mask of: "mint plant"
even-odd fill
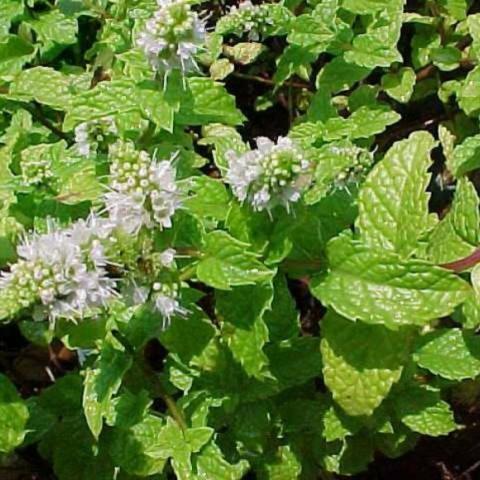
[[[463,428],[458,399],[472,405],[480,392],[480,220],[477,171],[480,167],[480,9],[472,0],[427,0],[407,3],[403,0],[288,0],[279,3],[172,0],[2,0],[0,11],[0,338],[10,354],[0,358],[0,465],[14,465],[25,451],[34,452],[59,480],[208,479],[328,479],[363,472],[378,454],[395,458],[414,448],[419,438],[445,436]],[[59,345],[72,361],[67,369],[55,357],[43,365],[49,375],[30,389],[14,372],[19,343],[52,354]]]

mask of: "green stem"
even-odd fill
[[[197,268],[197,264],[195,262],[195,264],[187,266],[184,270],[181,271],[179,277],[180,281],[185,281],[189,280],[195,276]]]
[[[188,427],[183,412],[177,404],[172,396],[166,391],[156,373],[147,362],[145,358],[143,348],[140,352],[136,352],[134,348],[126,337],[119,330],[113,330],[112,334],[124,347],[127,352],[132,356],[135,363],[145,375],[152,385],[156,395],[163,400],[172,418],[175,420],[182,430],[186,430]]]
[[[276,85],[274,81],[263,77],[245,74],[237,72],[233,72],[232,76],[243,79],[274,86]],[[300,82],[290,81],[285,81],[283,84],[284,86],[297,88],[311,90],[311,86],[309,84]]]

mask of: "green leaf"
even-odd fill
[[[455,147],[451,158],[448,164],[449,168],[453,174],[457,177],[464,175],[469,172],[478,169],[480,166],[480,135],[475,135],[465,139],[463,142]]]
[[[3,37],[8,35],[10,28],[12,22],[22,15],[24,11],[24,7],[23,0],[3,0],[0,6],[0,39]]]
[[[445,46],[447,47],[436,48],[431,51],[431,57],[433,64],[443,71],[451,71],[457,69],[460,65],[462,54],[460,50],[454,46]]]
[[[451,380],[462,380],[468,378],[474,378],[480,374],[480,338],[468,332],[463,332],[459,329],[453,328],[440,330],[430,335],[424,341],[421,347],[415,351],[414,358],[417,364],[435,374]]]
[[[458,101],[460,106],[467,115],[473,115],[480,110],[480,66],[478,66],[470,72],[469,72],[458,94]]]
[[[333,442],[327,445],[325,449],[323,462],[327,471],[337,473],[343,475],[353,475],[367,469],[368,463],[373,460],[374,446],[371,438],[366,435],[357,435],[359,436],[349,437],[341,442]]]
[[[265,376],[268,364],[268,359],[263,351],[264,346],[268,340],[268,330],[263,318],[266,311],[272,307],[273,291],[271,284],[239,287],[227,292],[217,292],[216,299],[217,314],[222,323],[222,335],[231,350],[234,357],[242,366],[248,375],[261,379]]]
[[[103,421],[109,410],[112,397],[120,387],[123,375],[131,365],[132,360],[124,351],[117,348],[113,345],[109,343],[105,343],[97,360],[93,369],[87,369],[84,385],[83,406],[86,419],[89,427],[94,436],[98,438],[103,427]]]
[[[228,162],[226,156],[226,152],[231,151],[238,153],[243,153],[248,150],[239,133],[232,127],[219,124],[210,124],[203,127],[202,132],[203,137],[199,142],[200,145],[213,145],[215,149],[214,150],[213,155],[215,163],[222,173],[224,173],[228,167]]]
[[[205,175],[200,176],[191,177],[184,182],[188,185],[188,191],[194,194],[183,201],[183,206],[189,210],[193,214],[197,216],[201,219],[208,217],[218,221],[225,220],[229,209],[230,197],[223,182],[217,180]]]
[[[234,71],[234,65],[227,59],[224,58],[217,60],[210,65],[209,69],[210,75],[213,80],[222,80],[228,76],[228,75]]]
[[[241,112],[235,107],[235,98],[228,93],[222,84],[216,82],[209,78],[192,77],[188,79],[188,90],[183,91],[180,110],[176,116],[175,120],[180,125],[205,125],[209,123],[222,123],[228,125],[237,125],[242,123],[246,119]]]
[[[123,80],[115,80],[107,82],[100,82],[93,89],[87,90],[75,96],[72,101],[64,120],[64,129],[67,131],[71,130],[80,123],[96,120],[109,116],[116,116],[130,113],[138,111],[139,106],[135,99],[135,86],[131,81]]]
[[[26,432],[26,426],[29,415],[28,408],[17,392],[15,387],[5,375],[0,374],[0,416],[1,420],[0,425],[0,453],[9,453],[23,442]]]
[[[66,75],[49,67],[35,67],[23,71],[18,75],[10,85],[9,98],[21,101],[28,102],[33,100],[59,110],[67,110],[70,106],[80,95],[75,97],[75,94],[81,92],[87,86],[79,80],[76,75]]]
[[[326,51],[331,41],[335,38],[337,29],[335,21],[337,5],[337,0],[325,0],[317,5],[311,14],[304,14],[297,17],[291,22],[291,29],[287,39],[289,43],[298,45],[304,47],[313,47],[317,54]]]
[[[135,91],[135,97],[133,100],[137,102],[141,112],[144,117],[152,121],[160,128],[172,133],[173,131],[174,116],[175,110],[166,100],[162,92],[159,91],[158,88],[145,88],[140,86]]]
[[[114,466],[103,441],[96,443],[90,432],[83,416],[79,415],[77,411],[69,411],[64,419],[56,424],[42,439],[39,449],[43,456],[47,456],[53,462],[53,469],[58,480],[92,480],[109,480],[114,476],[115,466]]]
[[[171,352],[176,353],[185,364],[197,364],[199,359],[208,347],[210,342],[216,335],[216,330],[209,319],[206,318],[204,313],[197,308],[194,308],[187,319],[178,319],[170,325],[170,327],[160,334],[159,338],[162,344]],[[193,330],[196,335],[190,335]]]
[[[401,116],[387,106],[383,105],[369,106],[361,107],[345,119],[341,117],[329,119],[325,124],[325,128],[322,136],[324,140],[331,141],[340,139],[346,137],[352,140],[356,139],[369,138],[384,131],[388,126],[393,124],[400,120]]]
[[[144,390],[137,394],[130,393],[126,389],[123,393],[112,399],[108,406],[108,411],[105,417],[106,422],[110,427],[128,428],[132,427],[143,420],[146,416],[149,408],[152,402],[148,393]]]
[[[35,54],[35,47],[18,36],[14,35],[8,35],[4,37],[0,37],[0,78],[7,80],[11,80],[17,74],[21,72],[23,65],[31,60]]]
[[[438,2],[441,7],[446,11],[448,15],[452,16],[456,20],[464,20],[466,17],[469,4],[466,0],[439,0]]]
[[[466,178],[460,178],[457,184],[457,188],[452,206],[448,213],[437,225],[432,232],[428,239],[427,252],[428,259],[437,264],[442,264],[454,261],[469,256],[477,248],[480,243],[480,223],[479,200],[474,185]]]
[[[266,50],[266,48],[263,44],[255,42],[241,42],[231,47],[227,45],[224,46],[224,51],[225,55],[231,57],[234,62],[246,65],[254,62],[260,54]]]
[[[398,72],[384,75],[381,81],[382,87],[390,97],[402,103],[407,103],[410,99],[413,93],[416,81],[416,75],[413,69],[408,67],[406,67],[399,70]]]
[[[413,431],[424,435],[437,436],[446,435],[457,428],[450,406],[440,398],[438,391],[427,387],[417,386],[411,386],[398,393],[392,399],[394,408],[397,416],[402,422]]]
[[[28,23],[36,33],[38,38],[43,44],[47,45],[54,43],[65,45],[73,44],[77,42],[77,35],[78,27],[76,19],[66,16],[58,10],[50,10],[52,11],[39,15],[35,20],[29,20]]]
[[[420,260],[403,260],[392,252],[370,249],[345,237],[340,237],[329,243],[328,254],[330,262],[330,271],[324,276],[313,278],[311,284],[311,292],[326,305],[332,306],[337,312],[348,318],[374,324],[381,324],[393,329],[403,325],[424,325],[434,319],[451,314],[456,306],[462,303],[470,293],[470,285],[452,273]]]
[[[269,459],[263,464],[258,476],[258,480],[275,480],[294,479],[299,478],[302,471],[302,464],[296,453],[287,445],[283,446],[280,446],[275,453],[273,458]]]
[[[346,61],[343,56],[338,56],[324,66],[319,73],[316,80],[316,86],[318,90],[326,90],[334,94],[351,88],[356,83],[362,80],[370,73],[370,69]]]
[[[308,78],[311,70],[310,63],[314,62],[318,55],[311,46],[309,48],[297,45],[289,45],[281,54],[277,61],[277,68],[273,78],[276,85],[279,86],[293,75],[295,74],[305,79]]]
[[[265,346],[265,351],[270,363],[270,371],[279,383],[279,388],[284,389],[300,385],[321,375],[322,362],[319,350],[319,339],[314,337],[300,337]]]
[[[284,275],[279,274],[275,278],[273,283],[274,289],[274,295],[271,307],[264,315],[264,321],[268,328],[268,336],[272,342],[291,339],[297,337],[300,329],[299,320],[299,314],[296,308],[295,302],[289,291],[286,279]]]
[[[396,143],[387,153],[382,161],[378,163],[368,176],[361,189],[359,196],[359,216],[356,224],[360,231],[363,242],[370,246],[394,251],[405,257],[410,256],[417,247],[417,241],[431,224],[428,208],[429,196],[426,191],[431,175],[427,172],[431,164],[430,152],[436,143],[430,134],[426,132],[416,132],[407,139]]]
[[[341,7],[356,14],[361,15],[366,15],[373,14],[383,9],[388,6],[389,0],[344,0]]]
[[[404,362],[408,353],[408,341],[407,332],[402,331],[394,332],[380,325],[367,325],[360,322],[354,323],[330,311],[322,320],[322,334],[321,349],[324,367],[323,371],[325,384],[332,393],[334,399],[350,416],[371,415],[389,393],[392,385],[400,379]]]
[[[395,62],[401,62],[402,58],[397,48],[397,43],[400,37],[403,15],[404,0],[391,0],[384,3],[383,8],[376,13],[374,18],[369,25],[366,32],[356,36],[352,43],[352,48],[345,53],[345,59],[349,62],[369,68],[382,67],[388,67]]]
[[[197,275],[200,281],[219,289],[226,290],[233,286],[249,285],[258,282],[267,281],[273,277],[273,272],[267,268],[257,259],[257,255],[247,250],[248,245],[235,239],[223,231],[215,231],[208,234],[205,238],[206,243],[203,257],[198,264],[197,269]]]
[[[126,430],[118,428],[113,431],[110,446],[109,452],[115,464],[131,475],[147,476],[162,472],[164,468],[168,455],[161,456],[157,454],[153,455],[150,450],[154,447],[160,435],[164,432],[165,424],[161,418],[151,415],[147,415],[143,421]]]
[[[243,459],[234,464],[228,462],[220,449],[216,444],[212,442],[205,446],[196,458],[196,467],[198,478],[216,478],[224,480],[241,480],[249,469],[249,465],[247,461]]]

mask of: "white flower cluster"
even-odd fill
[[[17,248],[19,260],[12,265],[9,272],[0,272],[0,301],[3,309],[13,315],[21,309],[40,303],[43,307],[36,313],[54,319],[59,317],[74,320],[80,319],[94,310],[107,304],[115,295],[115,281],[109,278],[105,268],[108,263],[102,242],[111,231],[110,222],[92,215],[87,221],[80,220],[67,229],[58,229],[50,224],[48,233],[34,235],[24,240]]]
[[[220,34],[233,33],[240,35],[247,31],[249,39],[257,41],[269,26],[272,26],[274,22],[270,17],[269,12],[271,5],[267,4],[255,5],[249,0],[244,0],[237,6],[232,6],[227,15],[220,19],[215,30]]]
[[[156,0],[159,8],[150,19],[146,22],[144,31],[142,31],[137,39],[136,44],[142,49],[153,68],[157,71],[167,73],[173,70],[178,69],[185,73],[193,70],[198,69],[194,57],[204,44],[206,36],[205,22],[199,18],[198,14],[191,9],[191,5],[186,0]]]
[[[305,156],[304,152],[290,139],[285,137],[280,137],[276,143],[265,137],[260,137],[256,139],[257,149],[240,154],[232,151],[227,152],[228,168],[226,176],[227,181],[231,186],[234,194],[241,202],[248,201],[257,212],[265,209],[269,211],[277,205],[282,205],[289,210],[289,203],[298,201],[302,193],[311,182],[310,163]]]
[[[175,181],[176,172],[170,160],[157,161],[144,151],[137,152],[131,142],[118,142],[110,148],[111,167],[110,190],[105,196],[106,207],[112,222],[127,233],[136,234],[143,225],[150,229],[156,225],[162,228],[168,228],[172,226],[171,218],[180,204],[178,188]]]
[[[110,134],[114,135],[118,133],[116,125],[112,117],[106,117],[105,118],[88,122],[84,122],[78,125],[75,129],[75,143],[77,151],[81,156],[88,156],[96,151],[100,143],[104,141],[106,137]]]

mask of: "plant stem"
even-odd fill
[[[22,107],[26,110],[38,121],[47,128],[53,133],[60,138],[68,142],[70,140],[67,134],[54,125],[49,119],[45,117],[44,113],[40,105],[35,102],[33,108],[28,107],[25,105]]]
[[[195,264],[187,266],[183,271],[180,272],[179,279],[182,281],[186,281],[194,277],[196,273],[197,267],[196,263]]]
[[[480,248],[477,248],[472,254],[462,259],[439,265],[443,268],[454,271],[459,273],[477,265],[480,261]]]
[[[243,79],[274,86],[275,82],[271,79],[253,75],[245,74],[237,72],[232,72],[232,76]],[[303,89],[312,90],[311,86],[307,83],[292,81],[285,81],[283,84],[284,86]]]
[[[171,416],[175,420],[182,430],[186,430],[188,427],[186,423],[184,415],[182,411],[178,406],[172,396],[166,392],[157,374],[147,362],[145,358],[143,349],[139,352],[137,352],[126,337],[119,330],[113,330],[112,334],[124,347],[127,352],[132,356],[135,363],[145,375],[151,383],[156,395],[163,400]]]

